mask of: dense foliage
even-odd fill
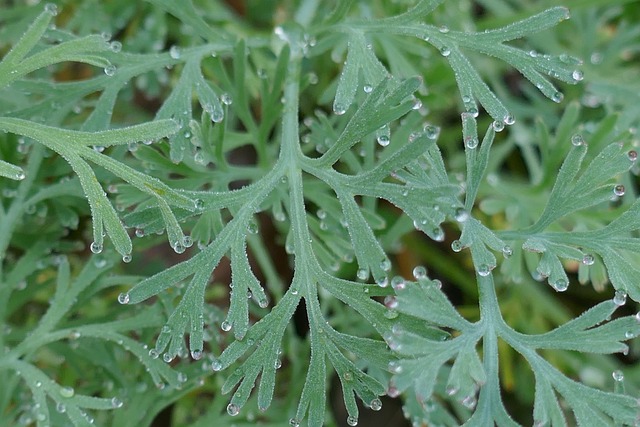
[[[367,425],[466,426],[639,426],[640,298],[640,203],[638,193],[640,7],[626,0],[567,1],[567,7],[527,0],[331,0],[218,0],[66,1],[55,4],[0,1],[0,323],[0,424],[49,426],[248,425],[278,426]],[[393,408],[401,406],[403,417],[394,418]]]

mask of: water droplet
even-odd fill
[[[389,283],[388,280],[389,279],[385,276],[376,280],[376,284],[380,287],[387,287]]]
[[[615,186],[613,190],[614,194],[615,195],[619,197],[624,196],[625,192],[625,188],[624,185],[620,184],[619,184]]]
[[[636,335],[631,331],[626,331],[625,333],[625,337],[626,339],[630,339],[634,337]]]
[[[195,360],[199,360],[201,359],[203,355],[202,350],[192,350],[191,353],[191,357]]]
[[[391,270],[391,261],[388,259],[384,259],[386,260],[381,261],[379,266],[383,271],[387,272]]]
[[[371,93],[373,90],[373,86],[369,85],[370,84],[365,84],[363,88],[364,92],[367,93]]]
[[[452,396],[456,394],[459,390],[457,387],[450,385],[448,385],[445,391],[447,395]]]
[[[444,241],[445,237],[444,231],[439,227],[435,227],[431,232],[432,236],[431,236],[434,241],[440,242]]]
[[[230,403],[227,407],[227,413],[231,416],[236,416],[239,414],[240,410],[240,409],[236,404]]]
[[[467,210],[463,208],[456,208],[454,216],[457,222],[465,222],[469,218],[469,214]]]
[[[169,51],[170,57],[173,59],[180,59],[181,55],[180,49],[179,47],[174,45],[173,47],[172,45]]]
[[[640,323],[640,311],[638,312],[637,312],[635,316],[634,315],[636,322]]]
[[[60,390],[60,395],[65,398],[70,398],[74,396],[75,392],[75,390],[71,387],[62,387]]]
[[[621,382],[624,380],[624,376],[623,372],[619,370],[616,370],[612,372],[612,376],[615,381],[617,382]]]
[[[505,245],[502,249],[503,256],[506,258],[508,258],[512,256],[513,254],[513,250],[509,245]]]
[[[250,221],[247,226],[247,229],[248,233],[253,234],[257,234],[259,230],[258,226],[255,222],[251,221]]]
[[[205,205],[204,201],[201,199],[195,199],[194,201],[194,205],[195,209],[199,211],[204,209]]]
[[[402,365],[397,360],[393,360],[389,362],[388,367],[389,372],[393,373],[394,374],[398,374],[402,372]]]
[[[403,277],[399,276],[395,276],[391,281],[391,285],[395,291],[400,291],[406,288],[406,283]]]
[[[436,126],[432,125],[424,125],[423,130],[428,139],[435,139],[439,136],[440,128]]]
[[[221,329],[226,332],[230,331],[232,327],[232,324],[226,320],[221,323]]]
[[[614,296],[613,301],[616,306],[622,306],[626,304],[627,297],[627,293],[621,290],[616,290]]]
[[[574,134],[571,138],[571,143],[575,146],[582,146],[585,142],[583,137],[579,134]]]
[[[159,352],[155,349],[150,349],[149,352],[149,356],[153,359],[157,359],[159,356]]]
[[[387,395],[392,398],[395,398],[399,396],[401,391],[394,386],[389,386],[388,390],[387,391]]]
[[[510,126],[514,124],[515,122],[515,118],[513,115],[509,114],[506,114],[503,120],[504,124]]]
[[[117,397],[113,397],[111,400],[111,407],[115,409],[120,408],[123,406],[123,402],[119,399]]]
[[[57,16],[58,14],[58,8],[56,4],[51,3],[47,3],[45,6],[45,11],[51,15],[53,16]]]
[[[109,46],[110,50],[116,53],[120,52],[122,49],[122,43],[118,41],[114,41],[109,44]]]
[[[477,272],[480,276],[487,277],[491,272],[491,268],[489,265],[485,264],[482,264],[478,267]]]
[[[478,138],[474,136],[466,136],[464,140],[466,148],[470,149],[474,149],[478,146],[479,142]]]
[[[128,304],[130,300],[130,297],[128,293],[120,293],[118,296],[118,302],[121,304]]]
[[[384,298],[384,304],[387,308],[392,309],[393,309],[397,308],[398,304],[397,298],[394,296],[389,295]]]
[[[585,265],[589,266],[593,265],[595,261],[595,257],[593,255],[589,254],[585,254],[583,257],[582,262]]]
[[[57,403],[56,406],[56,411],[59,413],[65,413],[66,411],[66,407],[65,405],[61,403]]]
[[[451,247],[454,252],[460,252],[463,248],[463,247],[462,243],[458,240],[454,240],[451,244]]]
[[[98,254],[102,252],[103,248],[103,247],[100,243],[94,242],[92,242],[90,246],[90,249],[92,253]]]
[[[580,70],[574,70],[572,74],[572,77],[576,82],[579,81],[583,80],[584,76],[582,71]]]
[[[213,371],[217,372],[222,370],[223,365],[222,364],[219,360],[215,359],[211,362],[211,367]]]
[[[372,410],[377,411],[381,410],[382,406],[382,403],[380,399],[378,398],[376,398],[372,400],[369,405]]]
[[[40,381],[36,381],[34,384],[36,388],[40,388],[42,386],[42,382]]]
[[[563,292],[567,290],[569,285],[568,281],[564,279],[559,279],[552,284],[553,288],[558,292]]]
[[[363,281],[367,280],[369,277],[369,272],[367,269],[361,268],[360,270],[359,268],[356,274],[358,279],[362,280]]]
[[[116,74],[117,68],[115,65],[111,64],[104,68],[104,73],[108,76],[113,76]]]
[[[21,180],[25,179],[26,176],[24,172],[22,171],[18,172],[14,175],[14,176],[16,180]]]
[[[427,276],[427,271],[425,267],[423,266],[416,266],[413,270],[413,275],[416,280],[425,279]]]
[[[560,92],[555,92],[552,96],[552,98],[551,98],[554,102],[559,103],[563,101],[564,97],[564,95]]]
[[[227,105],[231,105],[233,102],[233,100],[230,94],[226,93],[223,93],[220,98],[223,104]]]
[[[173,243],[172,247],[173,249],[176,253],[180,254],[184,253],[186,249],[182,242],[177,241]]]
[[[269,303],[268,299],[263,297],[258,300],[258,306],[261,308],[267,308]]]
[[[132,255],[129,253],[122,256],[122,260],[124,263],[128,263],[131,262],[132,258]]]
[[[462,400],[462,404],[467,408],[470,409],[474,409],[477,403],[476,397],[473,395],[469,395],[471,396],[467,396]]]
[[[495,132],[501,132],[504,128],[504,122],[494,121],[492,124],[492,126]]]
[[[164,353],[162,359],[163,357],[163,361],[167,363],[171,363],[173,361],[174,357],[174,356],[167,352],[168,353]]]
[[[440,49],[441,56],[442,55],[444,57],[448,57],[450,55],[451,51],[448,47],[444,46]]]
[[[352,427],[357,426],[358,422],[358,420],[357,418],[352,416],[348,416],[347,419],[347,424]]]
[[[291,418],[289,421],[290,426],[293,427],[300,427],[300,422],[299,420],[295,418]]]
[[[342,115],[346,113],[346,108],[343,104],[337,103],[335,103],[333,107],[333,110],[334,114],[338,115]]]
[[[443,25],[439,27],[439,31],[444,34],[448,33],[449,31],[449,30],[448,26],[444,25]]]
[[[385,147],[389,145],[390,141],[390,139],[388,135],[382,134],[377,137],[377,141],[380,146]]]

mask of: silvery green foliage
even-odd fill
[[[51,252],[56,291],[32,331],[8,335],[0,369],[11,372],[11,387],[22,381],[35,404],[9,417],[43,426],[67,419],[75,425],[91,424],[90,411],[148,404],[144,393],[120,397],[78,393],[38,367],[41,348],[63,340],[115,345],[136,358],[161,391],[148,414],[138,419],[115,414],[121,425],[150,422],[155,413],[205,381],[217,381],[212,409],[198,421],[204,426],[219,419],[220,404],[234,417],[253,406],[267,412],[274,402],[281,359],[307,358],[294,372],[303,379],[282,415],[292,425],[322,426],[327,416],[328,377],[336,372],[351,426],[360,416],[356,398],[373,410],[381,410],[381,395],[404,396],[407,417],[434,425],[517,425],[502,403],[498,339],[527,360],[535,382],[533,417],[535,425],[565,426],[573,416],[579,425],[633,425],[638,422],[638,402],[624,390],[621,372],[614,373],[615,390],[600,390],[562,373],[548,358],[548,349],[604,354],[629,351],[625,342],[640,335],[639,316],[613,316],[628,298],[638,301],[640,203],[624,187],[638,156],[631,148],[632,133],[618,131],[614,114],[592,130],[579,129],[580,106],[570,103],[552,135],[542,122],[533,131],[539,148],[525,156],[530,182],[494,185],[500,164],[500,149],[493,146],[497,133],[516,124],[516,118],[480,73],[482,61],[501,61],[520,73],[543,95],[558,104],[564,100],[557,83],[577,84],[584,78],[580,60],[567,55],[549,55],[517,47],[514,41],[548,30],[570,17],[567,8],[557,7],[493,30],[470,32],[424,23],[444,1],[422,0],[395,16],[379,17],[362,2],[340,1],[330,10],[314,1],[301,1],[292,21],[276,27],[271,37],[238,35],[233,28],[211,26],[190,1],[150,0],[156,17],[170,14],[189,30],[196,42],[153,53],[123,52],[121,43],[100,35],[77,36],[49,27],[58,9],[48,4],[0,61],[1,129],[34,145],[24,165],[8,158],[0,160],[0,175],[20,182],[7,209],[1,205],[0,274],[5,319],[26,301],[11,295]],[[544,280],[557,292],[569,287],[568,265],[577,265],[579,281],[601,287],[610,282],[616,295],[542,335],[521,333],[504,320],[496,288],[510,281]],[[413,229],[440,243],[448,229],[460,230],[450,247],[454,253],[469,250],[479,297],[479,320],[466,319],[424,267],[415,267],[412,281],[392,274],[393,245]],[[443,157],[440,126],[425,121],[424,81],[409,57],[416,52],[447,63],[454,76],[461,107],[463,178],[458,180]],[[76,229],[81,215],[92,217],[91,257],[75,276],[65,254],[74,248],[53,244],[62,232],[29,247],[18,242],[19,261],[6,256],[24,210],[49,201],[67,228]],[[195,245],[181,261],[148,277],[105,274],[120,257],[127,263],[137,256],[127,227],[140,236],[165,233],[171,249],[180,255]],[[133,84],[146,88],[166,77],[166,67],[173,69],[170,88],[151,122],[119,126],[114,109]],[[136,314],[116,320],[119,307],[90,323],[74,323],[72,316],[99,290],[133,284],[116,298],[121,305],[142,307]],[[304,92],[319,76],[308,73],[309,63],[329,57],[343,62],[322,103],[330,108],[309,111]],[[35,73],[68,61],[85,63],[102,71],[85,80],[62,83],[35,78]],[[263,239],[266,217],[271,218],[294,272],[290,283],[283,283]],[[226,259],[230,262],[229,304],[224,312],[208,304],[214,270]],[[56,156],[56,168],[72,175],[38,190],[34,187],[47,152]],[[294,337],[290,319],[302,307],[310,329],[305,342]],[[256,164],[245,166],[232,163],[231,151],[246,145],[255,149]],[[96,364],[114,370],[119,354],[110,349]],[[495,229],[484,214],[505,214],[508,229]],[[79,105],[89,110],[80,123],[65,119]],[[403,216],[391,225],[383,207],[394,206]],[[194,364],[173,369],[167,363],[190,357]],[[585,210],[604,210],[603,215],[588,222]],[[351,330],[335,313],[350,313]],[[353,278],[341,273],[347,265],[355,265]],[[162,35],[166,24],[148,25]],[[621,207],[608,209],[613,197]],[[34,297],[36,282],[26,288]]]

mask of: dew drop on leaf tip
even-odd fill
[[[94,242],[91,243],[90,248],[91,252],[98,254],[102,252],[103,248],[102,244],[98,243],[94,241]]]
[[[572,77],[574,81],[578,82],[582,80],[583,80],[584,76],[583,72],[580,70],[574,70],[572,73]]]
[[[612,376],[613,378],[616,382],[622,382],[624,379],[624,375],[621,370],[616,370],[612,372]]]
[[[53,3],[47,3],[45,6],[45,11],[51,15],[53,16],[57,16],[59,11],[57,5]]]
[[[551,98],[554,102],[559,103],[563,101],[564,97],[564,95],[560,92],[555,92],[552,96]]]
[[[416,266],[413,270],[413,275],[416,280],[418,280],[423,279],[427,277],[427,271],[425,267],[423,266]]]
[[[358,422],[358,420],[356,417],[350,416],[347,419],[347,423],[348,425],[354,427],[352,426],[357,426]]]
[[[559,279],[553,283],[553,288],[558,292],[563,292],[567,290],[569,285],[568,281],[564,279]]]
[[[506,114],[503,120],[504,124],[510,126],[514,124],[515,122],[515,118],[513,115],[509,114]]]
[[[128,304],[130,300],[130,297],[128,293],[120,293],[118,296],[118,302],[121,304]]]
[[[585,142],[583,137],[579,134],[575,134],[571,137],[571,141],[572,145],[576,146],[580,146],[584,145]]]
[[[227,413],[231,416],[236,416],[239,414],[240,410],[240,409],[237,404],[230,403],[227,407]]]
[[[395,291],[399,291],[405,289],[406,287],[406,283],[403,277],[399,276],[395,276],[391,281],[391,285]]]

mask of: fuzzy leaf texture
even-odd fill
[[[629,27],[640,12],[626,2],[575,4],[572,14],[562,5],[543,10],[525,1],[446,2],[442,0],[242,2],[149,0],[136,5],[117,0],[113,4],[66,2],[64,10],[54,4],[0,6],[0,320],[5,332],[0,340],[1,418],[20,425],[151,425],[170,412],[170,425],[265,425],[282,426],[389,425],[387,407],[397,407],[413,425],[456,426],[631,426],[640,424],[638,353],[640,285],[640,211],[637,152],[640,111],[628,98],[637,88],[637,49],[640,33]]]

